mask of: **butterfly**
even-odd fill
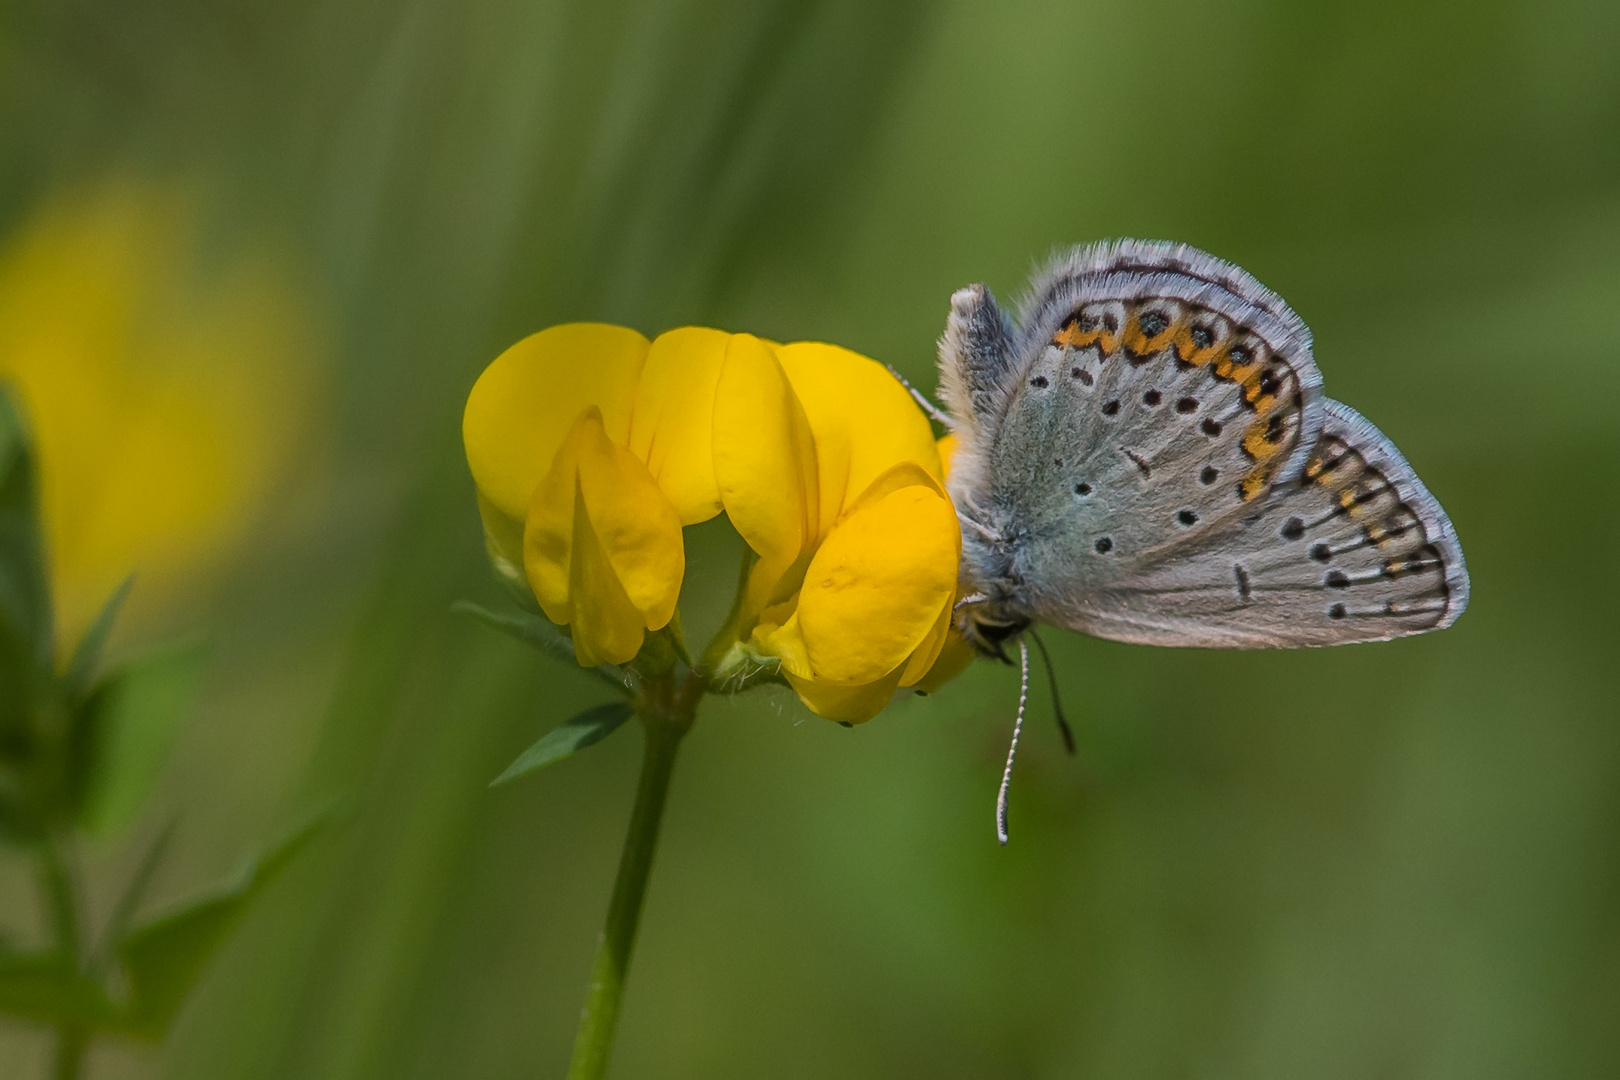
[[[1227,648],[1318,646],[1384,640],[1448,627],[1468,604],[1469,578],[1450,519],[1391,442],[1358,412],[1324,395],[1308,328],[1283,300],[1239,267],[1183,244],[1123,239],[1072,249],[1036,276],[1014,322],[1002,313],[989,289],[979,284],[955,292],[938,356],[945,422],[957,439],[947,484],[962,525],[960,631],[980,652],[1006,660],[1006,644],[1019,642],[1024,684],[997,807],[997,837],[1006,844],[1007,793],[1029,684],[1025,633],[1040,622],[1118,641],[1152,645]]]

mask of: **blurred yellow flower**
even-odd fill
[[[114,180],[95,190],[59,198],[22,226],[0,249],[0,377],[17,387],[39,444],[43,513],[51,562],[59,650],[75,641],[120,581],[134,571],[141,578],[133,604],[148,606],[205,575],[242,536],[304,432],[308,373],[318,337],[280,262],[259,252],[225,255],[210,250],[205,271],[195,205],[184,190]]]
[[[751,335],[685,327],[649,341],[631,330],[599,324],[568,324],[540,332],[505,351],[479,378],[467,401],[463,432],[493,564],[507,581],[526,585],[550,620],[571,627],[578,662],[624,664],[635,658],[647,634],[672,620],[685,566],[681,528],[724,512],[757,557],[727,626],[704,656],[778,661],[782,675],[815,713],[851,723],[875,716],[897,689],[942,676],[935,667],[949,640],[961,541],[955,514],[941,484],[942,468],[928,422],[895,379],[877,363],[837,346],[809,343],[774,345]]]

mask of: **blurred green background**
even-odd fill
[[[458,436],[465,391],[488,360],[527,332],[568,319],[620,321],[648,333],[687,323],[838,342],[892,363],[926,386],[951,290],[980,279],[1009,297],[1053,246],[1120,235],[1180,238],[1240,263],[1285,296],[1314,328],[1329,392],[1370,416],[1398,443],[1454,517],[1474,579],[1472,610],[1448,633],[1382,645],[1264,655],[1160,651],[1051,635],[1082,754],[1065,759],[1040,689],[1014,795],[1014,843],[995,846],[991,811],[1018,678],[989,664],[852,732],[812,718],[784,691],[710,703],[682,751],[613,1066],[616,1077],[1602,1078],[1620,1073],[1620,353],[1620,8],[1607,0],[1479,3],[1053,2],[342,0],[9,0],[0,14],[0,369],[30,355],[54,516],[63,596],[142,569],[125,654],[190,633],[212,642],[207,681],[142,822],[87,851],[92,905],[104,915],[144,837],[180,821],[155,902],[181,898],[325,797],[349,811],[260,901],[163,1047],[98,1046],[91,1077],[251,1080],[561,1076],[633,791],[638,739],[626,734],[510,789],[485,786],[538,733],[602,696],[594,684],[446,611],[460,597],[497,606]],[[733,545],[714,524],[692,533],[687,622],[712,628],[731,592]],[[28,864],[0,857],[0,925],[25,940],[41,925]],[[0,1026],[0,1077],[42,1076],[46,1037]]]

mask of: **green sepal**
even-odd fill
[[[629,694],[630,688],[620,670],[607,666],[581,667],[577,662],[572,641],[541,615],[523,611],[507,614],[494,612],[470,602],[462,601],[451,606],[452,613],[467,615],[547,656],[564,662],[591,675],[622,694]]]
[[[137,1037],[162,1038],[223,943],[253,902],[311,840],[329,815],[321,812],[244,867],[234,879],[135,929],[119,943],[117,952],[130,992],[121,1027]]]
[[[206,650],[196,644],[172,649],[127,663],[100,681],[73,709],[71,745],[70,795],[75,821],[89,833],[105,834],[132,823],[159,778],[184,719],[200,687]]]
[[[623,702],[611,702],[586,710],[548,732],[521,754],[490,786],[502,785],[545,766],[570,756],[576,752],[605,738],[634,714],[630,704]]]

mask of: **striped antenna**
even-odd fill
[[[1027,642],[1020,636],[1021,687],[1016,719],[997,802],[997,834],[1000,845],[1007,845],[1009,838],[1007,819],[1009,794],[1012,772],[1027,703],[1029,676],[1029,655]]]

